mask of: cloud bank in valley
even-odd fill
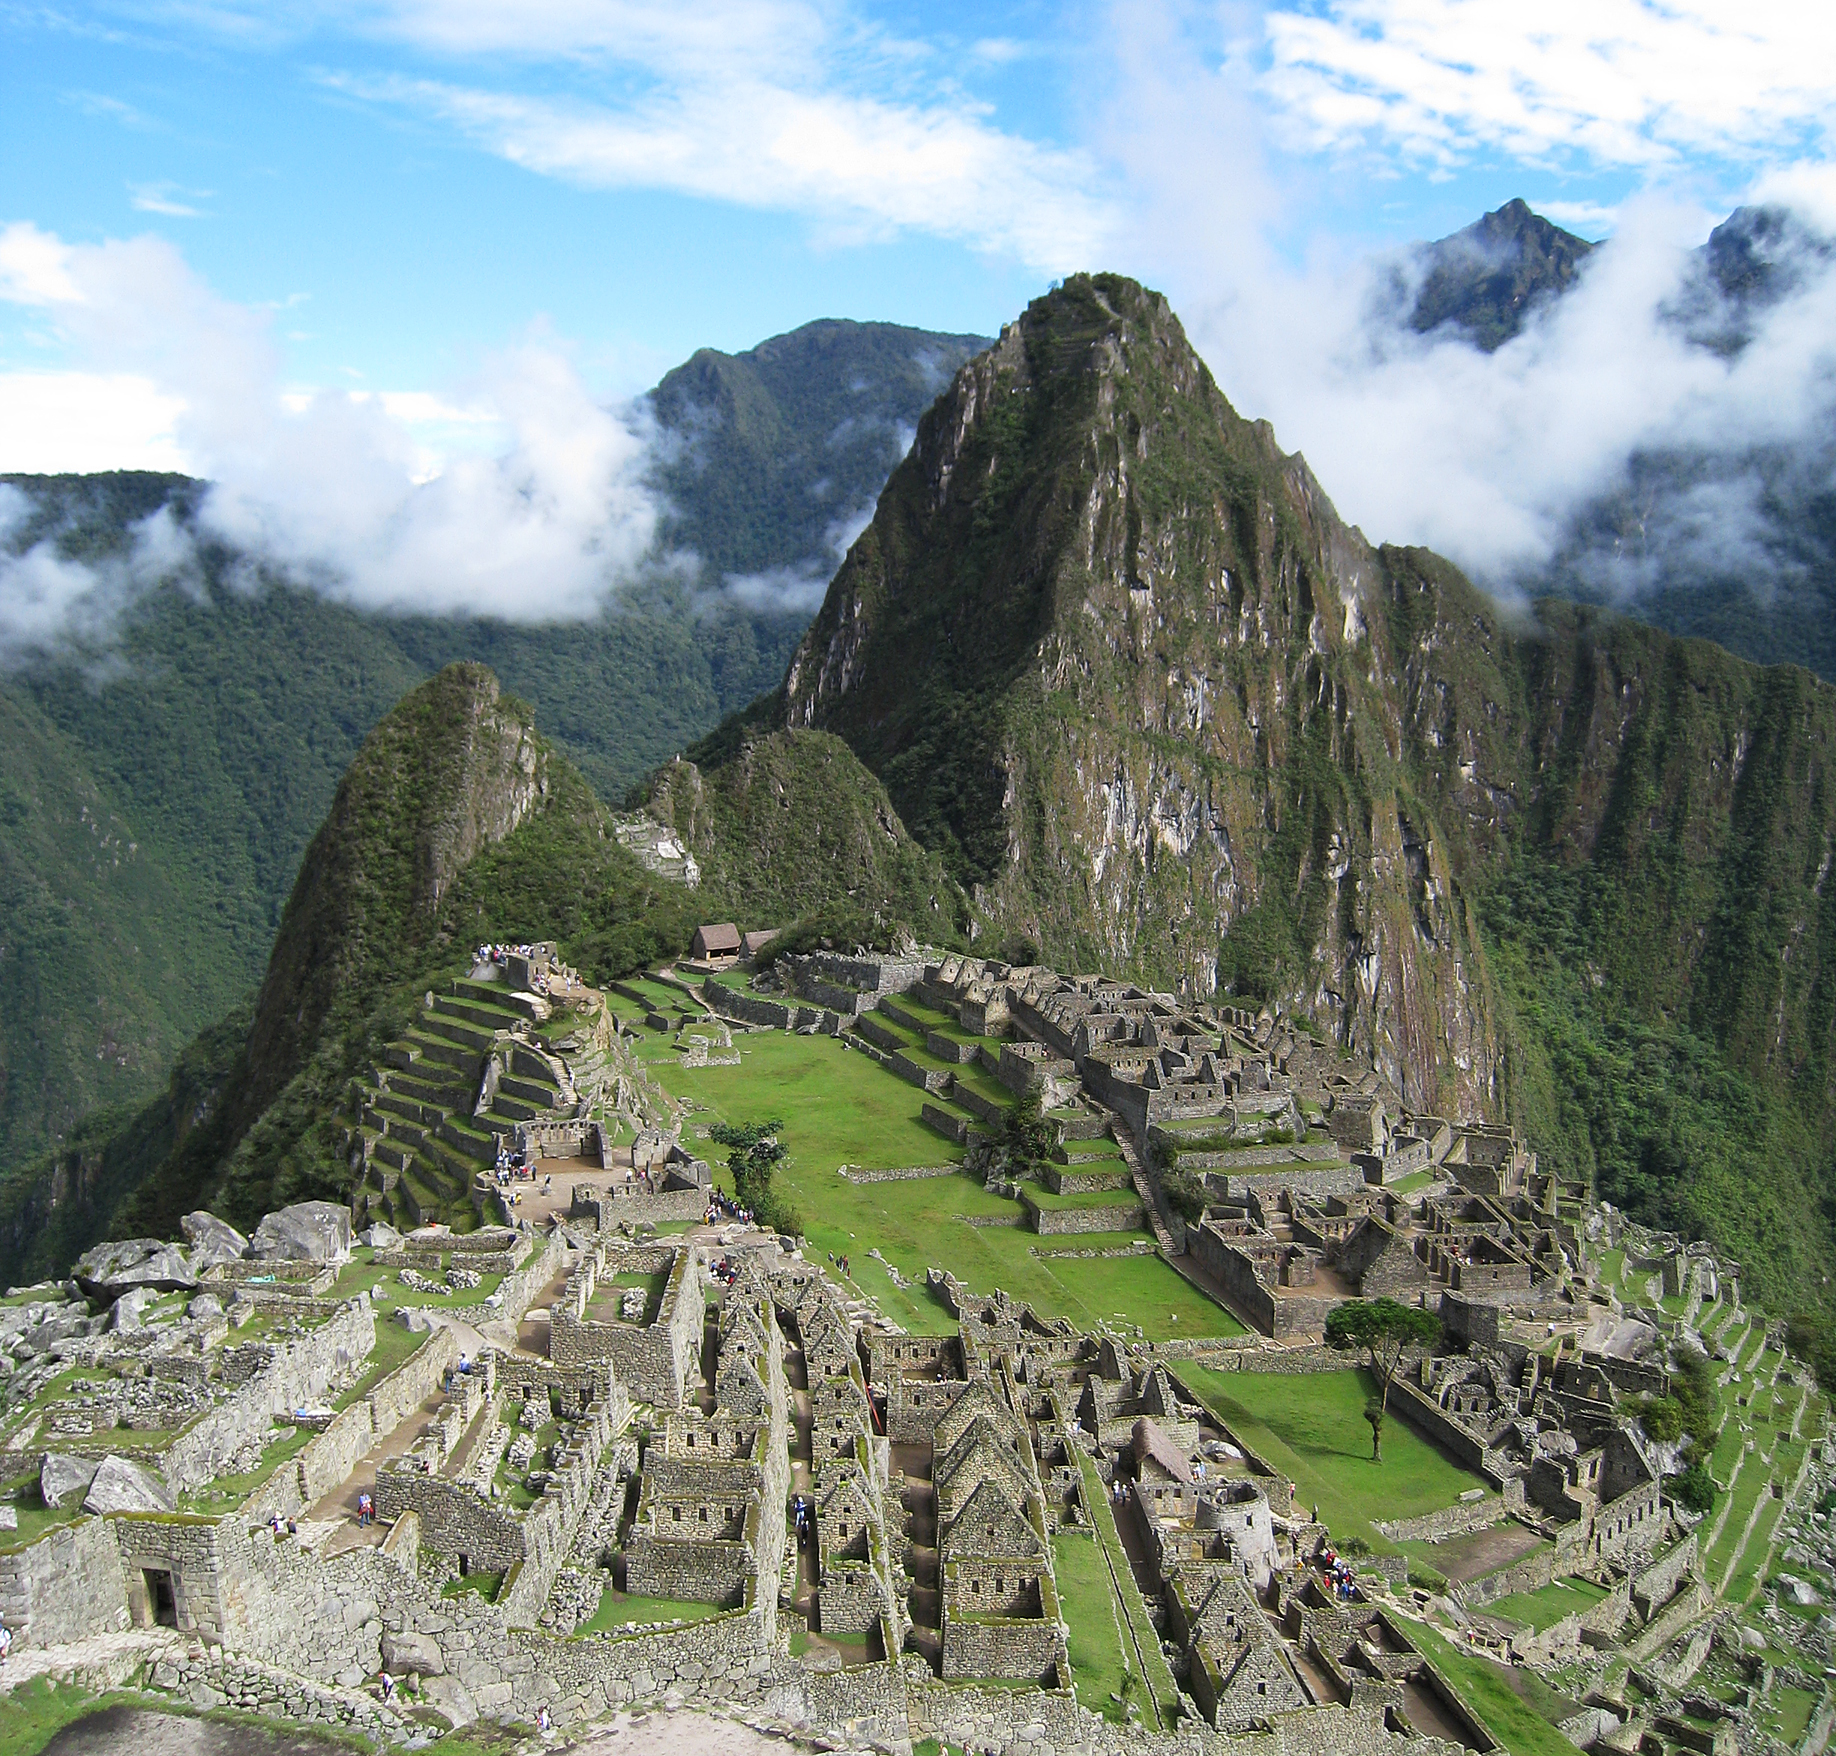
[[[1377,540],[1430,545],[1503,594],[1538,588],[1555,568],[1570,582],[1616,596],[1731,574],[1758,585],[1798,562],[1781,536],[1781,510],[1830,489],[1836,439],[1836,171],[1819,157],[1729,181],[1750,202],[1788,205],[1797,222],[1764,248],[1778,257],[1771,301],[1729,301],[1706,273],[1700,245],[1728,207],[1656,192],[1618,203],[1617,230],[1567,294],[1532,312],[1519,335],[1488,355],[1454,330],[1420,336],[1407,326],[1412,253],[1355,254],[1316,236],[1298,261],[1274,243],[1306,209],[1322,167],[1412,155],[1436,158],[1559,139],[1590,93],[1624,91],[1642,67],[1672,99],[1721,54],[1725,100],[1686,123],[1666,101],[1617,106],[1615,129],[1568,140],[1578,154],[1648,173],[1687,145],[1763,154],[1810,123],[1802,68],[1764,25],[1706,4],[1663,14],[1639,0],[1615,0],[1621,35],[1588,55],[1550,59],[1529,39],[1544,31],[1571,38],[1583,22],[1471,0],[1331,0],[1307,13],[1277,8],[1264,17],[1265,53],[1195,41],[1185,16],[1147,0],[1118,8],[1107,151],[1141,195],[1117,254],[1166,291],[1225,392],[1244,415],[1270,419],[1285,447],[1302,450],[1341,513]],[[1338,156],[1300,167],[1269,144],[1300,132]],[[1644,515],[1635,532],[1613,531],[1599,509],[1613,500]],[[1526,170],[1522,192],[1540,210],[1539,188],[1561,187],[1552,171]],[[1464,57],[1459,46],[1479,23],[1494,33],[1483,56]],[[1690,468],[1653,472],[1651,460],[1687,458]]]
[[[647,414],[642,405],[611,411],[596,402],[563,349],[539,336],[488,358],[455,405],[381,398],[353,392],[288,393],[267,316],[218,297],[167,243],[152,237],[76,246],[26,223],[0,229],[0,296],[54,326],[77,366],[56,379],[67,391],[87,386],[108,403],[108,386],[166,422],[164,460],[212,482],[196,513],[197,537],[225,543],[327,594],[367,609],[543,621],[592,617],[652,551],[659,508],[648,486]],[[52,537],[0,558],[0,647],[42,646],[64,634],[102,634],[122,601],[192,563],[187,534],[165,514],[141,527],[131,556],[101,569],[62,560]],[[492,445],[431,455],[407,415],[433,413]],[[0,502],[0,543],[27,528],[23,495],[12,489]]]

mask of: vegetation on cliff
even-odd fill
[[[1288,1006],[1378,1062],[1415,1106],[1514,1115],[1545,1156],[1646,1220],[1708,1232],[1749,1262],[1756,1293],[1782,1301],[1834,1245],[1829,1115],[1836,907],[1824,901],[1836,810],[1827,781],[1836,696],[1800,671],[1761,671],[1707,645],[1561,603],[1514,622],[1437,556],[1371,546],[1340,522],[1304,464],[1229,408],[1160,298],[1116,277],[1077,277],[1033,306],[933,407],[790,666],[780,723],[835,733],[879,776],[900,816],[975,894],[980,943],[1023,934],[1051,960]],[[714,738],[700,784],[746,789]]]

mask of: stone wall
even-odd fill
[[[1648,1622],[1674,1597],[1684,1581],[1696,1566],[1698,1550],[1698,1533],[1692,1530],[1685,1538],[1631,1577],[1629,1595],[1643,1620]]]
[[[1557,1575],[1572,1568],[1575,1558],[1572,1551],[1558,1546],[1539,1550],[1517,1564],[1468,1581],[1452,1590],[1453,1597],[1468,1608],[1480,1608],[1505,1596],[1520,1592],[1534,1592],[1550,1584]]]
[[[129,1616],[117,1544],[109,1520],[88,1517],[51,1531],[34,1544],[0,1552],[0,1617],[21,1647],[56,1645],[127,1627]]]
[[[1390,1409],[1444,1449],[1464,1466],[1485,1478],[1493,1487],[1502,1489],[1508,1478],[1501,1467],[1502,1459],[1486,1448],[1480,1439],[1450,1416],[1413,1384],[1399,1375],[1393,1382],[1390,1393]]]
[[[1044,1679],[1058,1673],[1058,1667],[1065,1663],[1063,1638],[1056,1621],[1010,1618],[971,1619],[945,1613],[942,1640],[942,1673],[945,1679],[984,1678]]]
[[[1134,1229],[1142,1223],[1145,1210],[1140,1200],[1112,1205],[1063,1208],[1040,1206],[1023,1196],[1023,1200],[1035,1230],[1042,1235],[1057,1235],[1077,1233],[1125,1231]]]
[[[267,1361],[233,1395],[207,1412],[176,1438],[161,1458],[162,1473],[175,1494],[193,1490],[213,1480],[233,1455],[266,1433],[274,1416],[321,1401],[334,1376],[368,1357],[374,1345],[375,1324],[368,1300],[354,1300],[339,1307],[335,1315],[303,1335],[271,1343]]]
[[[523,1560],[525,1553],[523,1523],[503,1502],[489,1501],[470,1486],[410,1467],[379,1470],[375,1490],[377,1516],[387,1523],[412,1510],[420,1519],[423,1545],[446,1557],[464,1557],[467,1571],[504,1573]]]
[[[705,1214],[709,1200],[705,1191],[696,1187],[655,1192],[641,1191],[628,1194],[581,1188],[574,1191],[568,1218],[592,1223],[603,1233],[622,1225],[665,1224],[683,1220],[699,1221]]]
[[[608,1360],[636,1397],[669,1411],[682,1408],[684,1387],[693,1376],[699,1356],[705,1310],[705,1280],[697,1252],[692,1247],[678,1250],[655,1323],[645,1326],[587,1320],[584,1315],[602,1269],[612,1273],[622,1257],[602,1254],[583,1262],[569,1282],[566,1294],[552,1307],[550,1358],[560,1365],[577,1365]]]
[[[1488,1528],[1500,1522],[1500,1501],[1489,1497],[1481,1500],[1459,1504],[1406,1520],[1378,1522],[1376,1528],[1389,1540],[1395,1542],[1411,1541],[1436,1542]],[[1504,1511],[1513,1512],[1524,1508],[1524,1497],[1521,1479],[1512,1478],[1506,1481],[1503,1505]]]
[[[364,1398],[371,1411],[373,1428],[378,1435],[390,1434],[405,1416],[422,1405],[441,1384],[448,1368],[456,1365],[461,1349],[457,1333],[447,1327],[434,1330],[416,1353],[397,1370],[380,1380]]]

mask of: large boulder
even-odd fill
[[[198,1210],[185,1216],[181,1222],[181,1229],[191,1248],[190,1253],[194,1270],[201,1274],[205,1269],[241,1260],[248,1250],[248,1240],[234,1228],[208,1211]]]
[[[348,1261],[353,1246],[350,1209],[338,1203],[315,1201],[293,1205],[265,1216],[257,1226],[249,1244],[248,1255],[255,1259],[317,1262],[334,1265]]]
[[[386,1631],[381,1636],[382,1667],[393,1675],[404,1676],[412,1672],[420,1674],[423,1678],[443,1674],[446,1669],[442,1650],[432,1636],[412,1631],[392,1632]]]
[[[141,1330],[147,1308],[156,1303],[162,1295],[149,1287],[134,1287],[123,1293],[114,1303],[109,1320],[109,1329],[118,1332]]]
[[[169,1512],[175,1509],[175,1497],[163,1481],[144,1468],[111,1454],[100,1465],[83,1500],[83,1510],[95,1514],[134,1512]]]
[[[474,1723],[479,1717],[477,1708],[470,1694],[456,1677],[436,1674],[422,1677],[421,1691],[425,1701],[444,1717],[455,1730]]]
[[[375,1220],[360,1236],[360,1243],[377,1248],[391,1248],[401,1243],[402,1239],[401,1233],[385,1222]]]
[[[109,1304],[130,1290],[143,1287],[159,1292],[195,1289],[197,1279],[182,1247],[147,1238],[100,1244],[83,1254],[73,1266],[72,1276],[87,1297]]]
[[[41,1466],[41,1494],[46,1506],[55,1509],[70,1501],[80,1502],[96,1476],[99,1466],[97,1460],[47,1452]]]

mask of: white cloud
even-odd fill
[[[1369,140],[1427,163],[1454,164],[1493,150],[1543,164],[1579,158],[1603,165],[1655,168],[1694,154],[1739,156],[1803,144],[1827,136],[1836,50],[1836,10],[1796,0],[1419,0],[1325,0],[1316,8],[1277,7],[1267,15],[1267,91],[1309,144],[1336,147]]]
[[[204,211],[190,203],[208,198],[211,192],[187,190],[168,182],[129,185],[130,203],[135,210],[171,217],[204,217]]]
[[[64,371],[0,373],[0,472],[87,473],[111,468],[186,472],[193,466],[176,438],[176,423],[183,403],[140,374]]]
[[[895,103],[829,90],[806,91],[740,75],[649,94],[622,107],[536,98],[427,80],[336,80],[350,94],[412,107],[455,125],[491,151],[527,169],[592,187],[652,188],[804,215],[841,234],[879,236],[914,230],[1012,255],[1043,272],[1055,273],[1096,263],[1113,223],[1106,202],[1089,191],[1101,181],[1094,163],[1081,153],[1045,147],[995,128],[973,109]]]
[[[494,357],[455,397],[283,390],[267,314],[224,301],[194,276],[172,246],[153,238],[78,247],[27,225],[0,231],[0,296],[48,313],[79,364],[68,374],[0,375],[0,452],[18,469],[179,462],[214,483],[198,514],[199,528],[322,590],[365,607],[431,613],[475,613],[529,621],[592,617],[652,548],[657,511],[644,482],[648,454],[641,413],[610,413],[595,401],[561,349],[540,336]],[[0,646],[39,636],[62,617],[81,630],[80,604],[108,603],[183,560],[165,533],[145,532],[124,580],[72,571],[47,544],[0,563]],[[96,419],[87,426],[69,414],[65,441],[37,426],[36,415],[70,392],[89,396]],[[430,450],[427,434],[442,428],[466,434],[465,448]],[[100,455],[108,420],[121,451]]]
[[[1583,201],[1544,200],[1531,203],[1537,212],[1563,226],[1571,229],[1578,228],[1588,231],[1610,231],[1618,222],[1620,206]]]
[[[1609,247],[1590,256],[1577,288],[1534,314],[1521,335],[1488,356],[1449,332],[1423,337],[1395,324],[1394,260],[1369,261],[1329,242],[1292,235],[1311,193],[1292,161],[1272,166],[1263,158],[1268,135],[1245,59],[1206,51],[1157,0],[1125,0],[1114,15],[1117,88],[1104,133],[1130,178],[1132,228],[1120,254],[1135,272],[1164,288],[1225,393],[1243,415],[1270,419],[1282,446],[1303,451],[1341,513],[1376,540],[1430,545],[1506,594],[1557,556],[1571,562],[1575,518],[1630,480],[1635,458],[1676,448],[1699,452],[1713,481],[1663,510],[1669,535],[1651,530],[1648,579],[1598,580],[1626,586],[1704,578],[1739,556],[1750,580],[1777,564],[1762,535],[1777,526],[1764,494],[1777,475],[1746,465],[1750,453],[1781,452],[1829,471],[1836,437],[1836,261],[1803,252],[1790,296],[1753,316],[1753,339],[1733,358],[1691,343],[1674,313],[1703,294],[1697,246],[1720,214],[1647,196],[1623,203]],[[1836,238],[1836,168],[1812,160],[1756,178],[1749,198],[1786,200]]]

